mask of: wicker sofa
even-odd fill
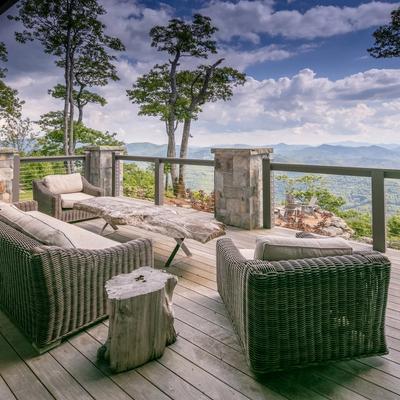
[[[72,207],[67,208],[63,207],[62,195],[52,193],[46,185],[43,180],[33,180],[33,198],[38,204],[39,211],[66,222],[75,222],[97,217],[91,213],[81,210],[76,210]],[[82,193],[92,196],[104,196],[104,190],[91,184],[81,175],[82,185]]]
[[[259,374],[334,361],[386,354],[388,350],[385,341],[385,313],[390,275],[390,261],[383,255],[372,251],[355,252],[351,255],[282,261],[265,261],[246,259],[229,237],[217,241],[217,278],[218,290],[226,306],[245,352],[249,365],[253,371]]]
[[[115,275],[129,272],[139,267],[153,265],[153,253],[151,240],[139,239],[120,244],[114,241],[114,246],[108,248],[92,250],[77,248],[68,249],[52,246],[46,246],[11,226],[0,218],[0,307],[13,321],[40,352],[45,351],[60,343],[61,339],[101,319],[106,316],[106,298],[104,290],[104,283]],[[31,201],[17,204],[18,208],[27,212],[37,210],[37,202]],[[71,226],[73,228],[88,232],[76,226]]]

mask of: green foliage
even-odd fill
[[[50,112],[43,115],[38,123],[44,133],[37,141],[37,146],[36,153],[43,155],[57,155],[62,154],[63,145],[62,114],[61,110],[54,112]],[[74,132],[75,146],[78,146],[77,153],[82,153],[85,146],[90,145],[123,145],[123,142],[116,140],[116,133],[103,132],[87,127],[81,123],[74,122]]]
[[[354,230],[354,237],[358,238],[363,237],[372,237],[372,226],[371,222],[372,218],[370,213],[361,212],[353,210],[349,210],[345,211],[339,211],[337,215],[344,219],[349,226]]]
[[[373,47],[368,49],[368,51],[373,57],[378,58],[385,58],[400,57],[400,8],[397,9],[392,11],[391,16],[391,22],[390,24],[379,27],[373,34],[375,42]]]
[[[89,103],[98,104],[104,107],[107,103],[106,99],[96,93],[83,89],[82,92],[75,90],[72,92],[74,104],[77,106],[80,105],[85,106]],[[57,84],[53,89],[49,89],[49,93],[52,97],[60,99],[64,99],[66,94],[66,90],[65,86],[61,84]]]
[[[9,117],[19,117],[21,112],[22,105],[25,103],[18,98],[18,91],[13,89],[6,84],[3,80],[6,75],[7,69],[0,64],[0,119],[6,119]],[[7,56],[7,50],[5,44],[2,42],[0,42],[0,62],[6,63],[8,59]]]
[[[216,53],[216,41],[212,39],[212,35],[217,31],[216,27],[212,26],[210,18],[199,14],[194,14],[192,23],[187,23],[183,20],[177,18],[170,20],[168,26],[156,26],[152,28],[150,32],[151,41],[151,46],[160,51],[166,52],[174,57],[179,56],[190,56],[198,58],[207,58],[208,53]]]
[[[27,153],[37,136],[33,129],[32,124],[29,118],[22,118],[21,115],[14,116],[8,115],[4,120],[3,124],[0,127],[0,139],[1,145],[8,147],[12,147],[18,151],[21,156]]]
[[[0,61],[6,63],[8,60],[7,54],[8,55],[7,49],[4,43],[2,42],[0,42]],[[5,77],[7,70],[6,68],[2,67],[0,67],[0,79]]]
[[[304,175],[300,177],[291,178],[286,175],[280,175],[276,177],[276,179],[285,183],[285,192],[291,194],[302,203],[305,204],[310,201],[312,197],[316,196],[318,200],[318,205],[323,209],[337,214],[342,206],[345,204],[344,198],[331,193],[326,187],[323,177],[314,175]]]
[[[150,168],[144,169],[133,163],[130,164],[125,164],[123,171],[123,192],[125,196],[136,198],[149,199],[154,199],[154,171]]]
[[[396,214],[389,218],[387,223],[389,236],[392,237],[400,237],[400,214]]]

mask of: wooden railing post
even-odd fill
[[[373,249],[377,251],[384,252],[386,251],[386,226],[385,203],[385,198],[384,171],[376,170],[372,170],[371,175],[372,201],[372,223],[373,245]]]
[[[164,164],[162,160],[158,159],[156,160],[155,161],[155,198],[154,200],[156,205],[163,205],[164,201]]]
[[[262,162],[263,196],[263,228],[268,229],[273,228],[274,224],[274,200],[273,179],[273,175],[271,169],[271,160],[269,157],[265,157]]]

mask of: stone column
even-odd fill
[[[12,148],[0,148],[0,200],[6,202],[13,202],[13,181],[14,175],[13,171],[14,165],[14,155],[16,154],[16,150]]]
[[[263,227],[262,184],[262,159],[269,156],[273,151],[273,148],[214,148],[210,151],[215,154],[215,173],[214,177],[215,195],[215,215],[216,219],[226,224],[246,229],[255,229]]]
[[[85,174],[89,182],[95,186],[102,187],[105,191],[105,196],[112,196],[112,182],[113,168],[112,155],[114,151],[117,154],[122,154],[125,149],[123,146],[90,146],[85,148],[87,159],[87,163],[85,166]],[[116,170],[118,171],[117,178],[117,189],[116,196],[122,194],[122,165]],[[119,188],[121,188],[121,194],[120,192]]]

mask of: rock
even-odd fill
[[[338,217],[334,216],[336,217],[332,217],[331,221],[331,225],[341,229],[346,230],[348,229],[348,225],[347,224],[342,218]]]
[[[333,226],[329,226],[321,229],[321,232],[323,235],[332,237],[339,236],[343,235],[344,233],[343,229]]]

